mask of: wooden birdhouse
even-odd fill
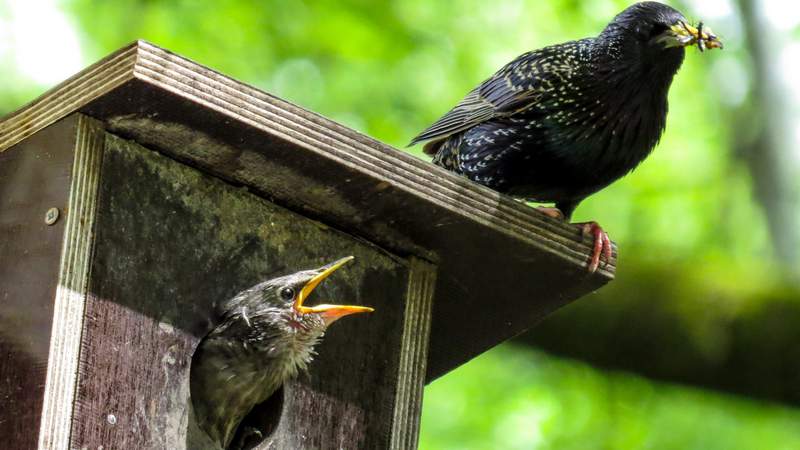
[[[576,228],[545,217],[531,208],[329,120],[141,40],[105,58],[0,121],[0,393],[0,432],[5,448],[158,448],[181,449],[201,446],[190,408],[189,369],[196,345],[213,325],[213,305],[260,280],[354,255],[354,260],[318,289],[328,299],[374,306],[375,313],[342,321],[331,327],[307,373],[290,382],[252,418],[269,422],[269,431],[255,448],[415,448],[424,385],[536,323],[562,305],[602,286],[613,277],[613,263],[590,275],[586,270],[592,242]]]

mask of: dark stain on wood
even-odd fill
[[[384,251],[274,205],[243,190],[207,176],[135,144],[109,136],[104,156],[96,226],[96,242],[84,329],[73,436],[74,447],[163,448],[202,448],[205,441],[193,424],[189,412],[189,367],[194,348],[214,323],[213,305],[266,278],[320,265],[350,254],[357,258],[314,291],[317,300],[372,305],[377,311],[370,316],[347,318],[333,325],[318,348],[319,355],[307,374],[286,385],[283,412],[276,430],[269,439],[270,448],[320,448],[336,442],[345,448],[381,448],[387,446],[391,425],[407,279],[406,262]]]

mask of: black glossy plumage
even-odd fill
[[[684,57],[683,46],[666,48],[655,38],[675,24],[686,21],[683,15],[671,7],[656,2],[643,2],[631,6],[618,15],[598,36],[548,47],[523,54],[471,91],[462,102],[413,140],[412,144],[428,140],[425,151],[433,156],[434,163],[498,191],[529,200],[555,203],[568,219],[580,201],[634,169],[653,150],[666,126],[668,88]]]

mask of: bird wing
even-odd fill
[[[528,108],[537,102],[540,93],[535,75],[530,69],[531,65],[536,58],[536,52],[530,52],[522,55],[508,64],[473,90],[451,110],[411,141],[410,145],[429,140],[439,141],[449,136],[496,117],[506,116]],[[432,149],[428,144],[425,149],[426,153],[434,153],[436,148]]]

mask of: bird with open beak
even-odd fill
[[[311,293],[323,280],[354,257],[350,256],[316,269],[302,271],[263,282],[241,292],[220,306],[221,320],[201,341],[193,357],[190,375],[191,397],[198,426],[221,448],[229,448],[239,425],[254,406],[265,401],[285,382],[307,368],[315,353],[314,348],[329,325],[347,315],[373,311],[371,307],[323,304],[309,306],[305,304]]]
[[[696,46],[700,50],[722,48],[721,42],[702,22],[695,27],[675,8],[656,2],[641,2],[630,6],[615,17],[598,36],[560,44],[525,53],[509,63],[474,89],[456,106],[414,139],[411,144],[427,141],[423,151],[432,156],[435,164],[496,190],[527,201],[555,204],[555,208],[540,208],[545,214],[567,221],[581,201],[631,171],[648,156],[659,140],[666,123],[668,91],[674,76],[682,64],[686,47]],[[584,233],[593,235],[595,245],[587,266],[590,272],[597,271],[601,258],[610,261],[612,250],[608,236],[596,222],[579,223]]]

